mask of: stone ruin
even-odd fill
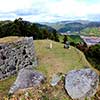
[[[35,66],[33,65],[37,63],[34,62],[36,62],[34,50],[33,39],[32,37],[20,37],[22,38],[18,38],[16,41],[3,43],[4,42],[0,42],[0,79],[3,79],[14,74],[16,74],[16,72],[23,68],[27,67],[28,66]]]

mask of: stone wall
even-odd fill
[[[24,38],[24,37],[19,40],[7,43],[0,43],[0,79],[2,79],[6,77],[10,76],[14,74],[16,74],[17,71],[23,68],[30,66],[34,66],[35,57],[34,52],[33,38],[31,37],[26,37]]]

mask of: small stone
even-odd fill
[[[52,79],[50,85],[51,83],[51,87],[52,86],[58,85],[57,84],[61,79],[61,77],[57,75],[52,76]]]

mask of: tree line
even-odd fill
[[[23,19],[21,18],[17,18],[19,19],[16,19],[13,21],[4,22],[4,21],[0,23],[0,38],[8,36],[28,36],[28,37],[32,36],[35,40],[38,39],[47,39],[47,38],[52,40],[59,41],[58,35],[56,30],[50,27],[36,23],[32,23],[27,21],[23,21]]]
[[[83,51],[87,59],[93,66],[94,67],[100,71],[100,44],[99,43],[95,45],[93,45],[89,47],[85,44],[78,44],[76,47],[82,51]]]
[[[89,48],[87,52],[85,52],[86,58],[87,56],[88,61],[90,61],[90,62],[94,67],[100,71],[100,44],[95,44],[97,45],[94,45],[90,47]]]

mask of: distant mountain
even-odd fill
[[[62,33],[70,31],[72,32],[79,31],[85,28],[86,26],[78,22],[71,22],[73,23],[69,23],[65,24],[63,28],[58,29],[58,32],[62,32]]]
[[[79,32],[84,29],[87,28],[96,27],[100,27],[100,22],[93,22],[86,20],[77,20],[75,21],[62,21],[54,23],[45,23],[45,24],[54,28],[59,32],[62,33],[69,32],[67,31],[74,32]]]

